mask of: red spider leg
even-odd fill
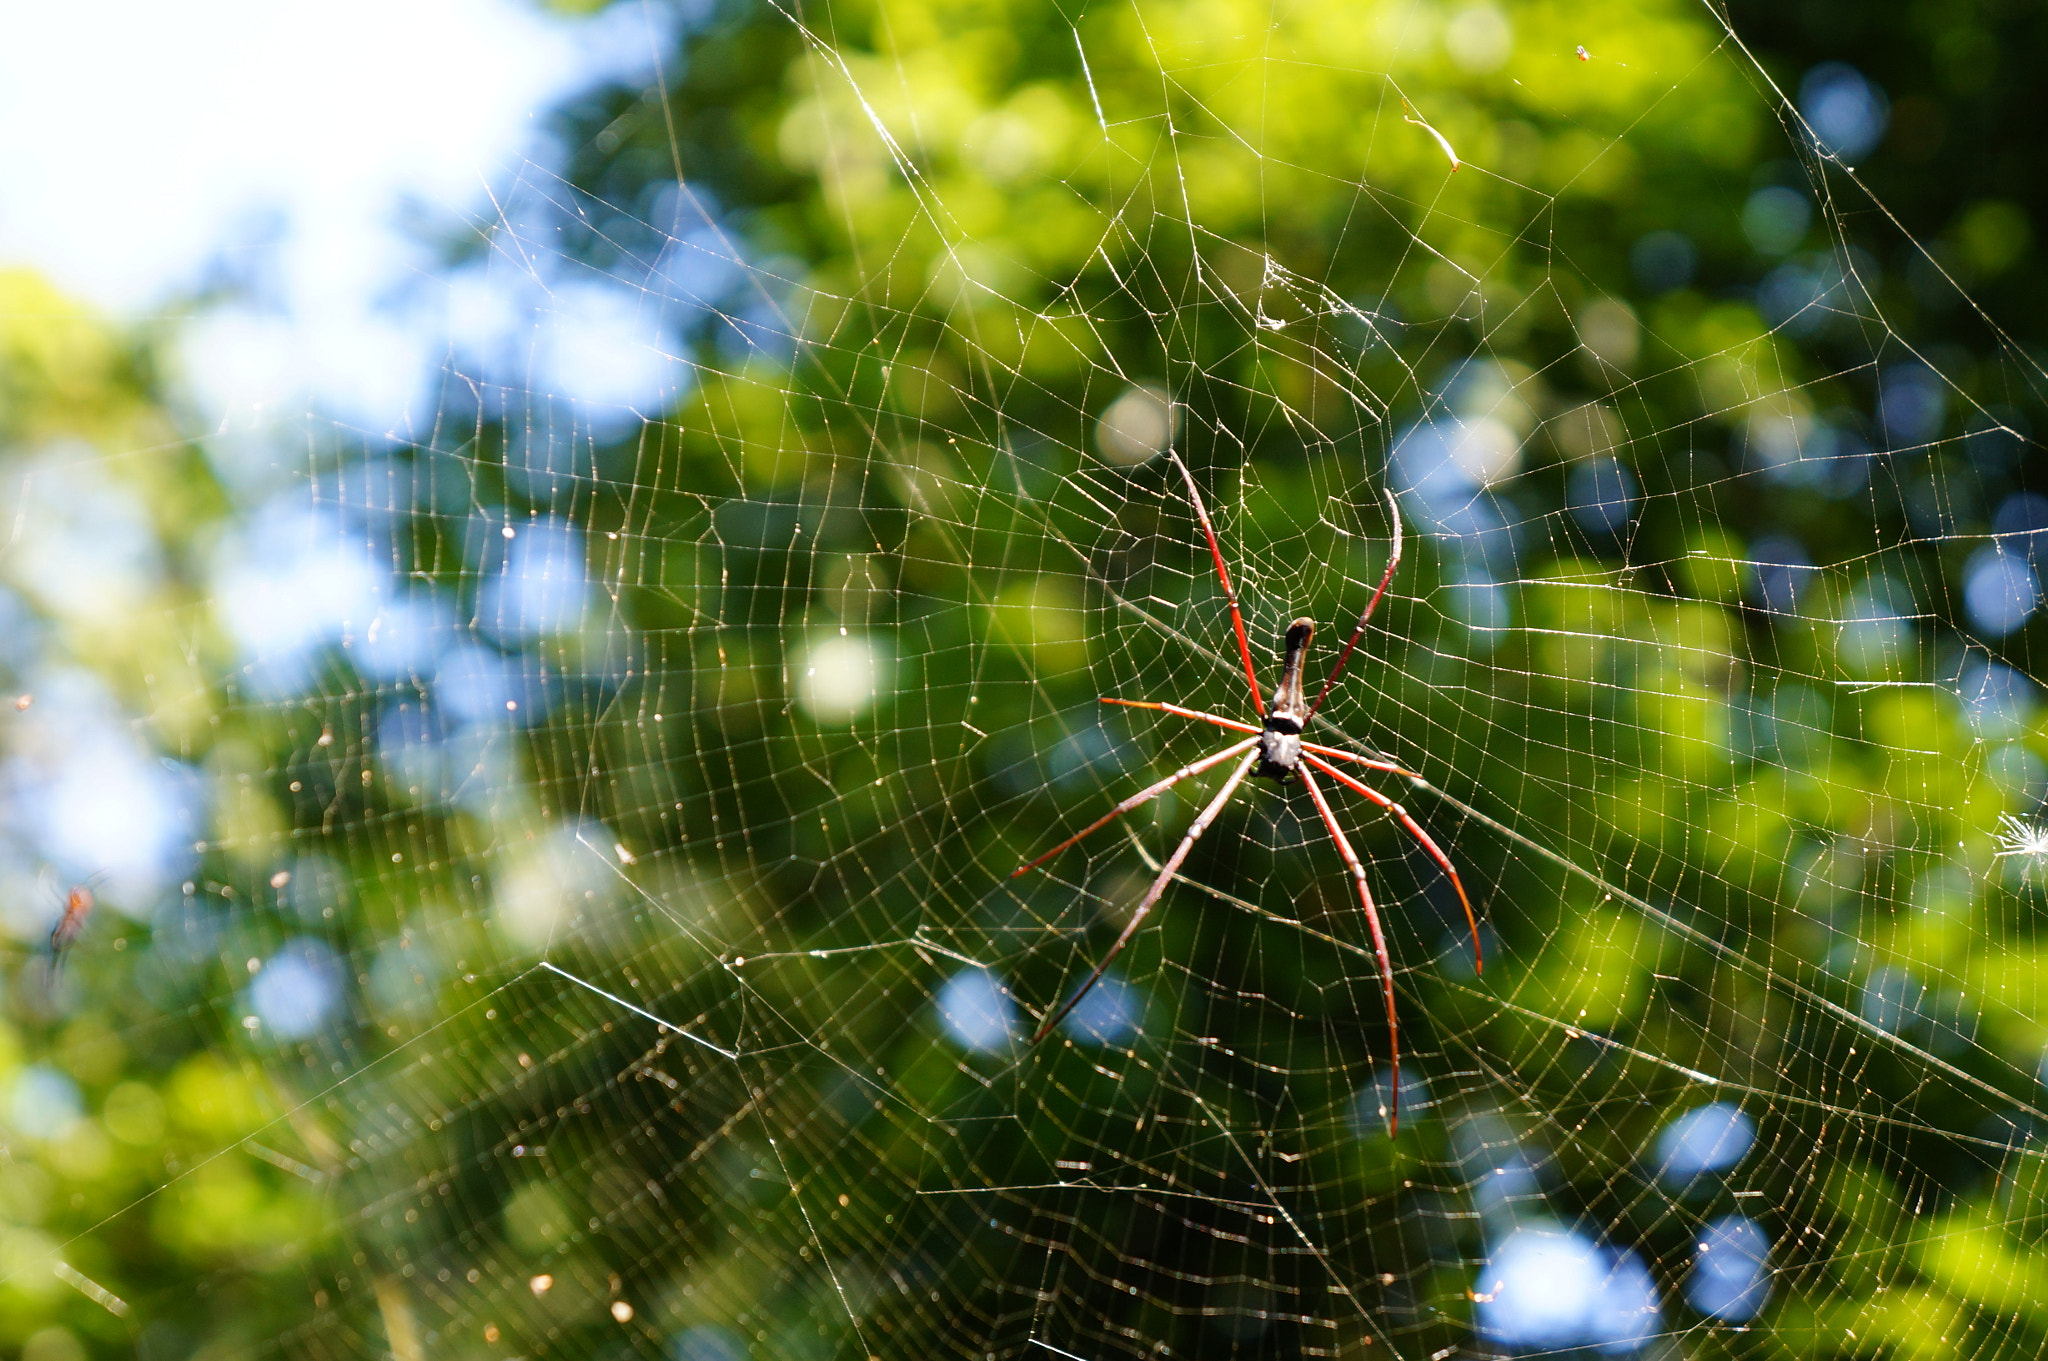
[[[1255,751],[1247,755],[1191,825],[1187,833],[1138,904],[1120,935],[1078,990],[1062,1005],[1049,1014],[1032,1038],[1031,1043],[1037,1044],[1074,1009],[1102,977],[1111,963],[1134,935],[1188,855],[1196,842],[1260,759],[1259,753]]]
[[[1388,1130],[1390,1139],[1396,1136],[1398,1128],[1399,1060],[1398,1022],[1390,956],[1381,923],[1369,889],[1365,870],[1337,821],[1319,785],[1305,768],[1299,773],[1325,825],[1354,879],[1370,930],[1383,984],[1385,1004],[1390,1030],[1390,1060],[1391,1080],[1388,1110]]]
[[[1367,757],[1340,749],[1319,744],[1304,742],[1302,746],[1304,751],[1357,763],[1373,769],[1414,779],[1421,778],[1417,773],[1391,762]]]
[[[1184,767],[1169,776],[1118,803],[1112,810],[1081,831],[1034,859],[1019,866],[1010,877],[1015,879],[1043,863],[1117,818],[1156,797],[1178,782],[1208,769],[1247,750],[1259,741],[1253,736]]]
[[[1191,475],[1176,453],[1169,456],[1172,463],[1180,471],[1207,541],[1218,577],[1228,602],[1238,647],[1256,711],[1262,712],[1265,706],[1249,647],[1247,636],[1237,597],[1209,517]]]
[[[1158,710],[1189,718],[1205,721],[1227,729],[1256,734],[1262,730],[1258,726],[1167,703],[1140,701],[1132,701],[1116,698],[1102,697],[1100,702],[1119,706]]]
[[[1308,714],[1312,717],[1336,681],[1365,630],[1372,614],[1388,586],[1401,559],[1403,542],[1402,523],[1397,503],[1392,492],[1386,493],[1392,519],[1393,537],[1390,559],[1381,580],[1363,611],[1354,632],[1346,643],[1313,702],[1308,707]]]
[[[1483,972],[1483,958],[1475,914],[1460,877],[1446,854],[1403,806],[1331,766],[1314,756],[1305,754],[1303,760],[1393,814],[1447,874],[1459,897],[1471,931],[1476,973]]]

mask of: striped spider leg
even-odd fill
[[[1476,916],[1455,865],[1406,808],[1331,763],[1341,762],[1412,779],[1417,776],[1399,764],[1304,740],[1304,729],[1331,690],[1362,637],[1401,560],[1402,530],[1398,504],[1387,494],[1394,529],[1390,558],[1382,577],[1313,701],[1306,700],[1300,670],[1316,625],[1310,618],[1294,619],[1285,636],[1282,672],[1269,703],[1262,694],[1237,596],[1219,542],[1192,476],[1177,455],[1168,455],[1182,479],[1203,532],[1230,613],[1238,651],[1259,725],[1169,703],[1104,697],[1104,704],[1154,710],[1206,723],[1246,736],[1124,799],[1091,825],[1014,870],[1012,878],[1025,874],[1106,825],[1186,780],[1227,762],[1234,762],[1220,788],[1197,816],[1131,914],[1121,933],[1078,989],[1047,1015],[1031,1039],[1036,1045],[1089,994],[1156,905],[1197,842],[1245,780],[1255,775],[1281,783],[1298,775],[1353,881],[1371,933],[1388,1018],[1392,1085],[1388,1122],[1390,1137],[1397,1132],[1400,1052],[1393,970],[1383,928],[1362,862],[1351,846],[1313,770],[1390,813],[1448,877],[1457,894],[1472,935],[1475,971],[1484,969]]]

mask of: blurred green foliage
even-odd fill
[[[275,1294],[278,1281],[301,1281],[310,1247],[330,1237],[333,1214],[316,1169],[282,1159],[300,1175],[245,1157],[281,1119],[280,1088],[237,1044],[215,1006],[148,978],[163,971],[150,931],[102,907],[74,974],[54,976],[46,954],[19,950],[0,1032],[0,1074],[10,1113],[0,1184],[0,1346],[43,1361],[93,1354],[183,1355],[202,1342],[218,1354],[263,1344],[306,1316],[303,1293]],[[151,598],[84,612],[45,609],[44,665],[89,667],[143,719],[146,736],[163,752],[203,756],[226,708],[218,677],[226,650],[209,635],[192,555],[227,510],[226,500],[161,403],[150,349],[137,338],[121,337],[31,275],[0,274],[0,417],[21,478],[64,465],[145,505],[172,561]],[[23,692],[11,744],[20,751],[36,695]],[[11,582],[35,592],[35,567],[15,561]],[[109,1291],[114,1303],[93,1302],[86,1290]]]
[[[681,174],[754,267],[689,399],[639,432],[573,509],[615,612],[543,656],[563,695],[488,812],[438,799],[370,749],[378,692],[341,651],[303,703],[252,698],[213,617],[201,561],[237,508],[169,411],[148,338],[115,337],[27,277],[0,278],[0,423],[23,457],[62,441],[147,508],[167,561],[160,593],[117,616],[46,613],[52,654],[93,668],[161,750],[204,770],[213,818],[184,906],[102,928],[54,996],[24,954],[0,1042],[0,1081],[61,1074],[80,1110],[49,1134],[11,1133],[0,1173],[0,1340],[39,1361],[132,1351],[149,1361],[287,1351],[398,1356],[1017,1354],[1034,1334],[1119,1351],[1436,1354],[1469,1341],[1486,1159],[1520,1139],[1552,1213],[1646,1258],[1686,1354],[2021,1356],[2040,1352],[2035,1065],[2048,1038],[2037,891],[1992,840],[1998,814],[2036,811],[2000,754],[2048,756],[2048,733],[1988,730],[1952,693],[1977,640],[1955,583],[2035,454],[1984,455],[1975,413],[2035,420],[2031,11],[1916,5],[1735,7],[1736,45],[1704,5],[1174,4],[1093,9],[892,0],[804,14],[726,4],[689,30],[666,95],[622,87],[560,112],[575,192],[627,213]],[[1206,748],[1180,721],[1099,710],[1105,693],[1241,714],[1221,599],[1176,482],[1103,444],[1103,411],[1141,383],[1165,383],[1242,585],[1261,658],[1291,615],[1348,621],[1384,560],[1388,444],[1435,401],[1507,428],[1522,464],[1500,492],[1523,534],[1501,622],[1471,614],[1459,551],[1422,534],[1329,717],[1331,734],[1410,761],[1431,787],[1405,796],[1482,888],[1494,958],[1474,980],[1444,887],[1382,822],[1354,828],[1393,928],[1408,1047],[1439,1101],[1389,1142],[1369,1100],[1388,1046],[1346,878],[1289,797],[1261,788],[1228,812],[1186,871],[1238,903],[1178,890],[1121,962],[1145,1025],[1124,1044],[976,1053],[948,1035],[934,997],[973,962],[1038,1015],[1095,959],[1197,801],[1172,797],[1012,889],[1015,863]],[[1909,343],[1953,384],[1942,429],[1850,493],[1756,475],[1743,450],[1875,406]],[[398,550],[412,573],[473,597],[479,568],[460,540],[471,497],[508,524],[549,508],[503,476],[507,429],[391,458],[453,504],[422,494]],[[1822,59],[1850,59],[1891,93],[1891,138],[1858,170],[1897,222],[1802,149],[1774,95]],[[237,996],[266,954],[311,931],[350,965],[350,1024],[295,1046],[246,1026]],[[1701,1224],[1738,1209],[1769,1219],[1777,1278],[1753,1330],[1694,1329],[1681,1298]],[[1662,1186],[1647,1153],[1670,1116],[1712,1098],[1741,1101],[1761,1133],[1740,1174]],[[1870,294],[1812,329],[1772,325],[1757,290],[1781,258],[1817,260],[1854,245]],[[1573,470],[1606,455],[1630,467],[1645,496],[1626,535],[1596,534],[1563,511]],[[1767,257],[1743,208],[1766,188],[1798,188],[1832,212]],[[1760,610],[1759,547],[1795,537],[1816,564],[1796,615]],[[1678,230],[1698,251],[1691,280],[1652,288],[1631,259],[1647,234]],[[309,926],[274,876],[337,866],[336,910]],[[564,244],[626,281],[636,264],[571,231]],[[836,665],[880,688],[835,699],[814,677]],[[125,1303],[118,1313],[51,1268],[55,1259]],[[2023,673],[2037,622],[1998,644]],[[1943,286],[1922,245],[1985,309]]]

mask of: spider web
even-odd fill
[[[259,830],[216,807],[202,889],[155,917],[152,949],[228,966],[187,1017],[217,1015],[275,1094],[206,1160],[52,1240],[144,1311],[106,1240],[228,1164],[306,1188],[294,1328],[235,1347],[355,1355],[763,1357],[1878,1353],[2036,1355],[2041,1025],[2030,858],[1999,855],[1998,816],[2034,817],[2048,791],[2027,642],[2038,520],[2018,478],[2039,366],[1983,320],[1985,360],[1964,371],[1893,323],[1884,267],[1918,249],[1711,13],[1669,6],[1625,49],[1481,5],[1435,33],[1401,6],[1241,35],[1134,9],[1018,17],[1042,79],[964,95],[914,35],[873,42],[788,19],[800,95],[777,143],[827,227],[810,266],[789,224],[725,218],[708,187],[616,203],[533,166],[478,230],[481,268],[516,280],[572,271],[635,296],[687,363],[670,401],[625,423],[456,354],[426,432],[397,446],[316,427],[310,506],[407,586],[313,665],[254,650],[232,710],[274,812]],[[1263,687],[1290,619],[1315,619],[1311,694],[1389,560],[1393,490],[1408,551],[1313,735],[1417,773],[1360,776],[1413,812],[1457,864],[1482,914],[1483,975],[1449,882],[1394,822],[1325,781],[1390,934],[1404,1063],[1395,1092],[1378,974],[1350,878],[1299,784],[1246,783],[1097,990],[1040,1046],[1025,1037],[1088,974],[1225,772],[1195,777],[1019,879],[1010,872],[1135,790],[1232,740],[1217,727],[1098,699],[1158,700],[1254,722],[1217,579],[1168,448],[1194,470],[1237,584]],[[1627,259],[1599,215],[1658,191],[1658,165],[1711,160],[1718,227],[1644,211]],[[339,1007],[302,1030],[247,982],[292,962]],[[1342,124],[1259,115],[1297,101],[1343,108]],[[1034,231],[992,237],[990,193]]]

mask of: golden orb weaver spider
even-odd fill
[[[1155,906],[1195,844],[1245,779],[1254,775],[1280,783],[1298,775],[1354,881],[1370,929],[1382,984],[1390,1035],[1389,1135],[1398,1129],[1399,1059],[1398,1020],[1390,955],[1365,872],[1313,772],[1319,772],[1391,813],[1448,876],[1460,901],[1472,937],[1475,971],[1484,969],[1476,917],[1460,876],[1447,855],[1404,807],[1330,764],[1334,759],[1413,779],[1415,774],[1399,765],[1304,740],[1305,728],[1341,674],[1400,563],[1403,533],[1398,503],[1387,493],[1394,531],[1390,559],[1355,628],[1312,702],[1306,700],[1300,671],[1315,625],[1311,618],[1295,618],[1286,632],[1281,676],[1269,703],[1262,694],[1238,600],[1219,543],[1192,475],[1176,454],[1168,457],[1182,479],[1203,532],[1231,616],[1237,647],[1255,709],[1264,719],[1255,725],[1172,704],[1102,697],[1101,703],[1160,711],[1251,735],[1188,765],[1127,798],[1078,833],[1014,870],[1011,879],[1025,874],[1106,825],[1185,780],[1235,758],[1242,758],[1200,813],[1139,902],[1117,939],[1078,990],[1046,1016],[1031,1040],[1036,1045],[1088,995]]]

